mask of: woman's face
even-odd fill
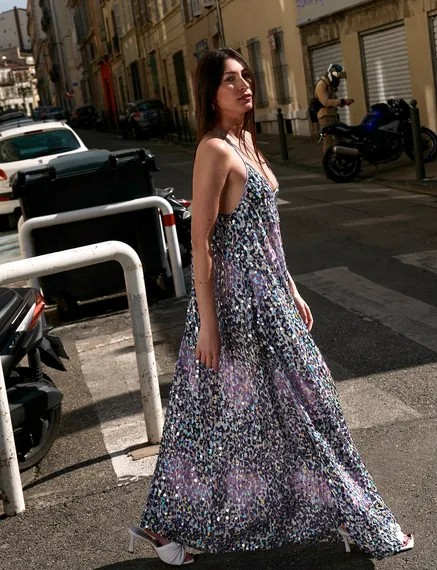
[[[225,60],[224,73],[219,87],[217,91],[215,105],[216,109],[222,113],[234,116],[244,114],[252,109],[253,103],[251,84],[251,75],[248,69],[235,59],[229,58]]]

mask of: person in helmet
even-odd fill
[[[321,128],[328,126],[337,122],[337,108],[347,106],[353,103],[353,99],[340,99],[335,96],[341,80],[346,78],[346,73],[341,65],[335,64],[330,64],[326,72],[317,83],[315,89],[315,96],[322,106],[318,112],[317,117],[319,124]],[[333,136],[324,137],[324,152],[333,145]]]

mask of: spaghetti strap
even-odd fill
[[[232,142],[228,137],[216,129],[210,129],[215,133],[223,140],[227,142],[237,153],[240,157],[244,163],[246,167],[247,172],[249,167],[264,180],[269,187],[272,193],[275,193],[279,189],[279,185],[275,177],[275,182],[277,183],[276,188],[273,188],[269,180],[266,175],[261,173],[244,155],[239,147]]]

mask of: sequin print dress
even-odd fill
[[[336,389],[327,366],[297,310],[290,292],[280,231],[276,197],[266,179],[247,162],[247,181],[241,201],[232,214],[218,216],[213,240],[216,307],[221,340],[221,352],[217,374],[196,363],[195,353],[200,323],[195,290],[191,292],[186,323],[168,405],[160,453],[140,526],[186,546],[212,553],[275,548],[287,543],[310,543],[325,539],[338,540],[338,526],[344,523],[356,545],[371,556],[382,558],[400,551],[399,529],[393,515],[380,496],[355,447],[343,416]]]

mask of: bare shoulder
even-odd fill
[[[224,140],[212,134],[207,134],[201,141],[198,146],[196,156],[196,160],[205,160],[222,163],[230,161],[231,151],[229,144]]]

